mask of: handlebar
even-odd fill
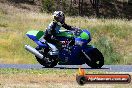
[[[79,36],[82,31],[80,28],[72,28],[71,32],[75,35],[78,36]]]

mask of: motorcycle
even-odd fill
[[[60,30],[60,34],[59,32],[55,37],[55,39],[59,40],[59,42],[61,45],[61,49],[57,49],[55,45],[47,42],[43,37],[45,33],[46,32],[41,31],[33,30],[27,32],[26,35],[35,42],[38,46],[35,48],[34,48],[29,45],[25,45],[25,49],[29,51],[30,52],[35,55],[37,61],[42,65],[47,68],[52,68],[58,64],[61,65],[79,65],[86,64],[92,68],[101,68],[104,64],[104,58],[102,54],[98,49],[93,46],[88,44],[91,40],[90,32],[87,30],[82,30],[80,29],[76,31],[62,30]]]

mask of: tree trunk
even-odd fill
[[[70,7],[70,14],[72,10],[72,0],[71,0]]]
[[[83,15],[83,0],[82,0],[81,5],[81,15]]]
[[[79,0],[79,11],[78,9],[79,13],[78,11],[79,15],[81,15],[81,1]]]
[[[90,0],[92,6],[95,11],[96,17],[100,17],[99,12],[99,0]]]
[[[99,12],[99,0],[95,0],[95,5],[96,17],[100,17]]]

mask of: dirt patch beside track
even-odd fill
[[[90,88],[123,88],[125,87],[130,88],[132,87],[132,83],[128,84],[87,84],[83,86],[78,85],[75,78],[76,78],[75,75],[71,75],[67,76],[66,74],[61,75],[57,75],[53,74],[55,75],[41,74],[30,74],[32,75],[28,74],[9,74],[11,75],[7,74],[1,74],[0,77],[1,81],[0,79],[0,87],[4,88],[8,88],[6,87],[11,88],[87,88],[85,87]]]

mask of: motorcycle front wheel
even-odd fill
[[[89,60],[87,57],[85,57],[86,64],[91,67],[91,68],[98,69],[98,68],[101,68],[104,65],[104,58],[101,52],[97,48],[94,48],[90,53],[86,53],[87,55],[91,59]],[[92,60],[90,61],[90,60]]]

